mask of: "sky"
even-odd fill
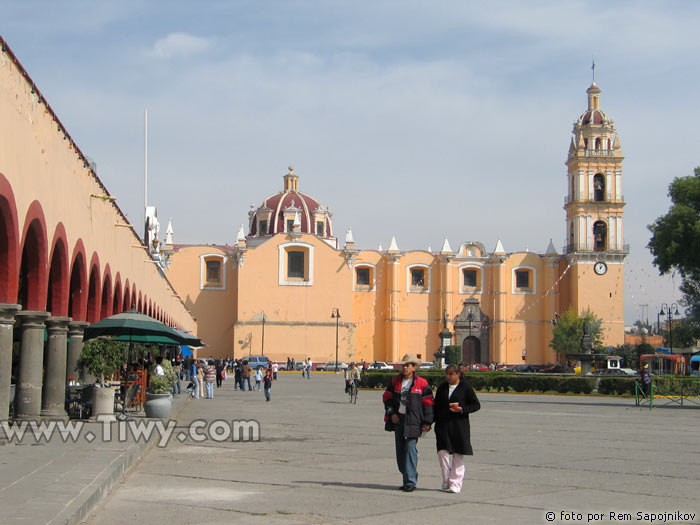
[[[132,224],[143,224],[144,109],[148,110],[148,201],[158,207],[162,236],[171,218],[177,243],[233,244],[250,208],[282,189],[282,178],[291,164],[300,178],[300,189],[332,209],[334,230],[342,245],[348,227],[360,249],[387,248],[394,235],[401,250],[440,248],[446,236],[454,249],[465,241],[479,241],[492,251],[500,237],[506,251],[544,252],[551,237],[560,253],[565,241],[566,160],[573,123],[586,108],[593,59],[602,108],[615,121],[624,154],[625,243],[631,246],[626,262],[625,320],[655,320],[660,304],[681,300],[679,277],[659,276],[647,247],[650,236],[647,226],[669,209],[668,186],[674,177],[688,176],[699,163],[697,86],[700,82],[700,3],[635,1],[433,1],[387,0],[357,1],[72,1],[4,0],[0,14],[0,31],[82,151],[97,163],[97,173]]]

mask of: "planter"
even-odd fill
[[[147,418],[167,418],[170,414],[172,407],[172,398],[169,393],[163,394],[154,394],[146,392],[146,401],[144,404],[144,408]]]
[[[115,390],[111,388],[102,388],[94,387],[92,397],[92,417],[95,417],[99,415],[114,415],[114,402]]]

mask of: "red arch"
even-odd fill
[[[56,226],[53,237],[52,246],[50,254],[50,264],[48,277],[47,300],[46,310],[51,312],[53,316],[66,316],[68,312],[69,294],[69,274],[66,229],[60,221]]]
[[[87,322],[91,324],[96,323],[99,319],[100,310],[101,286],[99,257],[97,253],[94,251],[89,266],[90,267],[88,282],[87,317]]]
[[[129,279],[127,278],[125,283],[123,295],[124,299],[123,300],[123,306],[122,311],[127,312],[131,310],[131,298],[130,291],[131,293]]]
[[[142,293],[139,289],[138,295],[137,310],[142,313],[143,313],[143,306]]]
[[[19,277],[19,259],[20,253],[19,248],[18,215],[14,195],[9,181],[0,172],[0,303],[12,303],[16,300],[18,293],[17,289]]]
[[[115,282],[113,295],[114,299],[113,298],[112,315],[122,312],[122,299],[123,301],[121,282],[121,277],[118,271],[115,277]]]
[[[107,263],[103,272],[100,313],[100,319],[103,319],[112,315],[112,294],[113,290],[112,285],[111,268]]]
[[[83,242],[79,238],[74,247],[71,262],[70,278],[69,283],[70,289],[69,293],[68,316],[72,317],[75,321],[86,321],[87,297],[87,272],[86,268],[87,262]]]
[[[44,311],[46,306],[48,275],[48,264],[47,231],[45,217],[39,201],[35,200],[30,205],[26,215],[23,231],[21,249],[20,277],[21,283],[18,284],[18,303],[22,305],[25,310]]]
[[[151,317],[153,317],[153,308],[151,300],[149,298],[148,303],[148,315]]]
[[[134,284],[132,287],[132,293],[130,309],[134,309],[138,312],[137,295],[136,287]]]

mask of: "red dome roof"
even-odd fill
[[[323,237],[332,237],[332,225],[329,211],[321,206],[317,200],[305,194],[298,191],[298,177],[293,172],[293,168],[290,167],[290,173],[285,176],[285,190],[265,199],[257,209],[251,213],[250,236],[258,236],[257,227],[257,222],[254,218],[263,212],[263,217],[269,217],[268,231],[261,235],[274,235],[285,231],[285,210],[289,211],[293,210],[299,214],[300,226],[301,233],[316,234],[314,220],[314,212],[321,212],[325,224]]]

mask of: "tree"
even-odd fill
[[[84,344],[77,366],[77,368],[86,367],[91,374],[96,377],[102,386],[106,386],[106,381],[111,377],[112,373],[120,367],[125,358],[125,350],[128,344],[105,339],[99,338],[90,340]]]
[[[594,352],[599,352],[602,348],[602,322],[589,310],[580,315],[573,309],[569,309],[559,318],[556,325],[551,332],[553,336],[550,345],[561,357],[568,353],[581,353],[583,350],[582,345],[582,341],[584,334],[584,323],[587,327],[589,335],[590,333]]]
[[[671,321],[672,329],[673,348],[685,348],[694,346],[700,336],[700,329],[694,319],[685,319],[675,322]],[[671,333],[667,330],[664,333],[664,342],[666,346],[671,346]]]
[[[684,297],[683,304],[689,308],[688,314],[700,323],[700,167],[695,167],[694,175],[674,179],[669,186],[668,194],[673,203],[666,214],[657,218],[653,224],[648,226],[652,236],[647,246],[654,257],[653,264],[658,267],[661,275],[677,270],[682,277],[681,291]]]

